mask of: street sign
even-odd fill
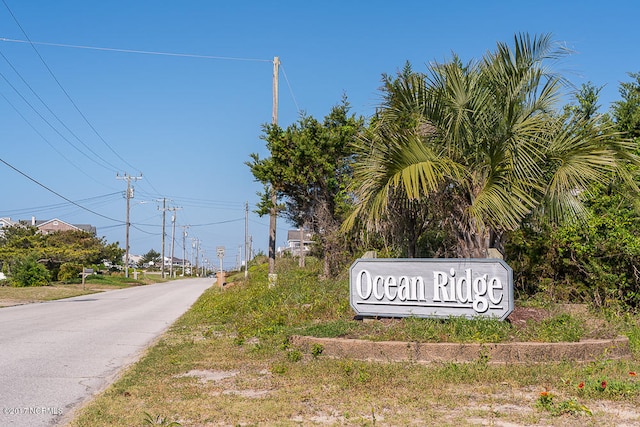
[[[216,249],[217,253],[217,257],[222,259],[222,257],[223,259],[225,254],[225,250],[224,246],[218,246]]]
[[[503,260],[495,259],[379,259],[357,259],[350,269],[350,303],[356,314],[364,316],[399,317],[420,317],[447,318],[453,316],[472,317],[493,317],[504,321],[513,310],[513,274],[511,269]]]

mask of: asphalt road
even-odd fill
[[[0,426],[20,426],[31,427],[60,425],[70,420],[73,411],[109,385],[123,369],[138,360],[145,349],[194,303],[204,290],[212,285],[215,279],[202,278],[181,280],[152,285],[105,292],[49,302],[0,308]]]

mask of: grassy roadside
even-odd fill
[[[140,275],[139,281],[119,275],[94,275],[88,276],[84,286],[80,283],[65,284],[59,283],[55,283],[49,286],[27,287],[22,287],[0,286],[0,307],[37,302],[48,301],[90,294],[106,290],[123,288],[161,282],[166,280],[161,278],[159,273]]]
[[[417,319],[385,324],[355,322],[349,307],[345,280],[317,283],[315,269],[301,270],[281,265],[278,287],[268,289],[265,267],[261,266],[252,271],[250,283],[221,291],[211,287],[145,356],[106,391],[78,413],[70,426],[133,426],[156,425],[209,426],[228,425],[490,425],[499,422],[515,425],[612,425],[640,423],[640,380],[636,374],[640,371],[640,318],[628,314],[599,317],[595,328],[628,335],[635,350],[632,361],[601,361],[585,364],[563,363],[529,366],[495,366],[482,359],[470,364],[369,363],[352,360],[332,360],[322,357],[320,348],[304,354],[288,345],[287,336],[308,333],[330,336],[384,337],[391,339],[465,341],[515,340],[521,335],[529,339],[580,339],[594,332],[589,323],[574,315],[558,314],[542,326],[538,325],[522,332],[491,322],[440,322]]]

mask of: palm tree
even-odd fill
[[[358,143],[354,175],[353,193],[358,205],[343,227],[349,228],[359,219],[370,229],[378,229],[389,219],[389,208],[398,194],[404,194],[408,200],[425,200],[435,224],[456,236],[458,257],[486,257],[488,248],[502,246],[504,232],[518,227],[525,216],[535,212],[547,214],[553,220],[576,219],[586,214],[579,198],[590,182],[603,179],[609,171],[621,170],[622,163],[635,160],[630,153],[631,147],[595,118],[579,117],[569,121],[555,110],[564,82],[562,77],[548,70],[545,63],[562,57],[566,52],[553,43],[548,35],[532,38],[527,35],[516,35],[513,47],[500,43],[480,61],[463,64],[457,56],[445,64],[432,64],[426,75],[413,72],[408,65],[395,79],[385,77],[384,96],[381,108],[369,131]]]

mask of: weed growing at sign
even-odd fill
[[[584,405],[579,403],[576,399],[572,398],[559,401],[554,394],[548,391],[540,392],[536,405],[540,408],[550,413],[555,416],[560,416],[565,414],[576,415],[592,415],[592,412]]]
[[[145,412],[145,416],[144,421],[145,425],[159,426],[172,427],[180,427],[183,425],[175,421],[171,421],[165,417],[159,416],[161,415],[154,416],[150,414]]]

